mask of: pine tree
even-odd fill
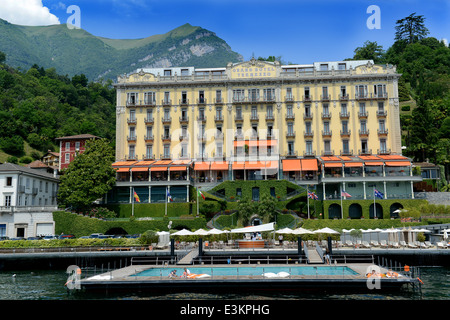
[[[407,17],[396,21],[397,26],[395,27],[396,31],[395,38],[396,41],[403,40],[409,43],[413,43],[426,37],[429,32],[424,23],[425,19],[423,15],[416,16],[416,13],[413,13]]]

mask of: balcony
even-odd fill
[[[316,155],[315,151],[309,150],[307,150],[303,152],[303,156],[306,157],[315,157]]]
[[[286,138],[289,139],[295,138],[296,134],[294,130],[293,132],[287,132],[286,134]]]
[[[341,137],[349,137],[351,133],[351,130],[341,130],[340,133]]]
[[[348,112],[341,112],[339,113],[340,119],[349,119],[350,115],[350,113]]]
[[[216,115],[214,119],[216,123],[217,122],[223,122],[224,120],[223,115]]]
[[[313,131],[304,131],[304,138],[313,138],[314,134]]]
[[[343,149],[345,150],[340,150],[340,155],[343,156],[349,156],[353,155],[353,150],[347,149]]]
[[[391,154],[391,150],[389,149],[385,149],[385,148],[383,149],[378,149],[377,152],[378,155],[389,155]]]
[[[132,136],[127,136],[127,141],[130,142],[135,142],[137,139],[135,135],[130,135]]]
[[[171,134],[164,134],[160,136],[162,137],[161,138],[163,142],[170,142],[171,140]]]
[[[272,114],[266,114],[266,118],[265,116],[266,121],[274,121],[274,115]]]
[[[342,101],[348,101],[349,99],[349,94],[340,94],[339,96],[339,100]]]
[[[242,96],[234,96],[232,100],[234,104],[241,104],[247,102],[247,101],[246,97]]]
[[[258,102],[267,103],[274,103],[275,101],[275,97],[273,96],[264,96],[258,100],[260,101]]]
[[[367,129],[359,129],[359,135],[363,137],[367,137],[369,134],[369,130]]]
[[[144,139],[145,141],[145,142],[149,143],[147,142],[152,142],[154,141],[154,137],[151,133],[151,135],[145,135]]]
[[[204,115],[199,115],[201,116],[197,116],[197,121],[202,122],[206,122],[206,116]]]
[[[189,137],[188,133],[182,133],[179,135],[179,140],[181,141],[190,139],[189,138]]]
[[[250,117],[250,121],[253,122],[258,122],[259,120],[259,115],[257,114],[252,114]]]
[[[135,118],[128,118],[127,121],[128,125],[136,125],[137,123],[137,119]]]
[[[368,112],[366,111],[362,111],[358,112],[358,117],[361,119],[367,118],[368,116]]]
[[[190,159],[190,154],[188,153],[184,153],[180,152],[178,155],[178,158],[181,159]]]
[[[138,159],[137,155],[130,154],[132,155],[125,155],[125,160],[136,160]]]
[[[169,117],[163,117],[162,119],[162,123],[165,124],[171,124],[172,119],[169,115]]]
[[[388,98],[388,96],[387,92],[379,92],[381,93],[373,94],[373,99],[380,100],[384,100]]]
[[[207,103],[207,99],[205,98],[201,98],[197,99],[197,104],[199,105],[203,105]]]
[[[155,155],[153,154],[144,154],[142,157],[143,160],[153,160],[155,159]]]
[[[285,117],[286,121],[290,121],[295,120],[295,114],[293,113],[289,113],[285,115]]]
[[[171,160],[171,155],[169,154],[163,153],[165,154],[160,154],[160,159],[163,160]]]
[[[154,118],[152,117],[146,117],[144,120],[144,121],[146,125],[150,125],[154,124]]]
[[[189,117],[187,116],[183,116],[179,117],[179,122],[182,124],[188,124],[189,120]]]
[[[312,100],[312,96],[310,95],[304,95],[302,101],[305,102],[311,102]]]
[[[298,156],[298,152],[296,151],[290,150],[292,151],[288,151],[285,156],[288,157],[296,157]]]
[[[321,114],[322,120],[327,120],[331,119],[331,112],[326,112]]]
[[[332,135],[332,131],[330,130],[325,130],[327,131],[322,131],[322,137],[326,138],[330,138]]]
[[[376,114],[378,118],[385,118],[387,115],[387,111],[383,110],[377,110],[377,113]]]
[[[356,93],[355,95],[355,99],[358,100],[384,100],[388,98],[388,96],[387,92],[382,92],[380,93],[375,94],[373,93],[368,93],[360,94]]]
[[[363,150],[358,150],[358,154],[361,155],[370,155],[372,154],[372,150],[370,149],[361,149]]]
[[[388,135],[388,129],[384,128],[385,129],[377,129],[377,134],[380,136],[384,136]]]
[[[321,101],[326,102],[331,100],[331,95],[321,95]]]
[[[303,117],[305,121],[306,120],[312,120],[313,118],[313,117],[312,113],[304,113]]]
[[[171,106],[172,104],[172,100],[170,99],[163,99],[161,103],[163,106]]]
[[[295,101],[295,97],[292,95],[288,95],[286,96],[285,97],[285,102],[291,102]]]
[[[180,106],[188,106],[189,104],[189,99],[180,99],[179,102]]]
[[[197,139],[200,141],[205,141],[207,140],[207,136],[206,133],[201,134],[200,132],[197,136]]]
[[[214,103],[215,104],[224,104],[224,99],[222,98],[215,98]]]
[[[235,115],[235,120],[234,118],[235,122],[243,122],[244,119],[243,119],[242,115]]]
[[[324,156],[333,156],[334,154],[335,153],[331,150],[322,150],[321,154]]]

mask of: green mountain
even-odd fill
[[[209,30],[187,24],[181,26],[165,34],[155,35],[141,39],[109,39],[95,36],[82,29],[69,29],[65,24],[46,26],[21,26],[12,24],[0,19],[0,51],[6,53],[7,57],[6,63],[10,66],[27,70],[34,64],[47,68],[55,68],[57,73],[72,76],[78,74],[85,74],[91,81],[99,78],[114,79],[121,74],[133,71],[139,68],[181,66],[208,67],[221,67],[230,62],[237,62],[242,61],[242,55],[232,51],[228,44]]]

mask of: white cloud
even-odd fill
[[[13,24],[32,26],[36,26],[60,24],[59,19],[55,15],[51,14],[48,8],[43,5],[42,0],[0,0],[0,18],[5,20]]]

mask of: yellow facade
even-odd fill
[[[236,160],[239,155],[272,160],[294,157],[316,157],[327,155],[401,154],[401,138],[397,82],[400,75],[396,73],[395,67],[375,65],[370,61],[348,61],[315,63],[310,65],[281,65],[277,62],[252,61],[229,65],[223,68],[200,69],[190,68],[167,68],[142,70],[117,80],[116,160],[179,159],[227,159]],[[252,144],[245,141],[261,141]]]

